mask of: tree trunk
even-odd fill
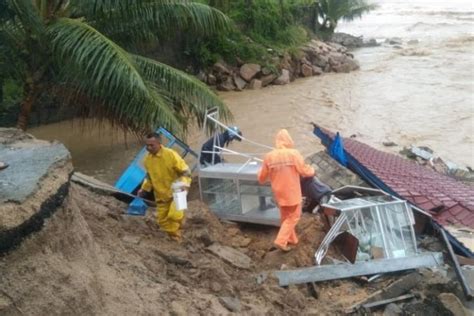
[[[37,99],[39,92],[39,88],[33,83],[29,83],[31,84],[26,84],[24,97],[20,105],[20,112],[17,123],[16,127],[22,130],[26,130],[28,124],[29,118],[33,105]]]

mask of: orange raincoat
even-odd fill
[[[263,184],[269,177],[274,195],[280,209],[281,219],[281,227],[275,242],[276,245],[282,248],[286,248],[288,243],[295,244],[299,241],[296,236],[295,227],[301,215],[301,207],[302,197],[300,183],[300,176],[305,177],[309,177],[314,176],[315,172],[313,168],[305,163],[302,156],[294,147],[294,142],[286,129],[282,129],[277,134],[275,140],[276,149],[265,155],[263,163],[258,175],[258,181]]]

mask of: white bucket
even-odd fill
[[[173,199],[177,210],[186,210],[187,208],[187,191],[183,190],[184,191],[174,192],[173,195]]]

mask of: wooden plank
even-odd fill
[[[461,269],[460,265],[447,236],[446,233],[442,227],[440,231],[449,253],[451,259],[454,265],[454,269],[458,278],[459,281],[463,289],[463,291],[467,299],[468,300],[472,300],[473,296],[472,290],[463,273]]]
[[[436,266],[443,263],[442,253],[438,253],[430,252],[408,257],[375,260],[364,262],[357,262],[354,264],[347,264],[327,265],[291,270],[278,271],[274,272],[275,276],[279,279],[279,286],[287,286],[293,284],[299,284],[324,281],[347,278],[365,275],[371,275],[381,273],[386,273],[426,267]]]
[[[392,303],[397,302],[404,300],[410,299],[415,297],[415,295],[413,294],[407,294],[398,297],[369,303],[363,305],[361,306],[365,309],[369,309],[374,307],[378,307]]]

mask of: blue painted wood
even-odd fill
[[[146,174],[143,165],[143,160],[146,153],[146,149],[144,146],[139,152],[131,163],[119,178],[115,185],[116,188],[124,192],[132,194],[137,190],[145,178]],[[170,132],[164,128],[160,127],[155,131],[160,135],[167,138],[168,141],[166,145],[169,148],[175,145],[179,146],[183,151],[181,155],[184,158],[189,153],[197,159],[198,157],[197,153],[192,150],[189,146],[182,141],[176,137]]]

